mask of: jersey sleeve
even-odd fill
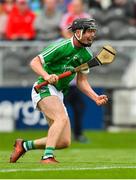
[[[57,54],[59,49],[54,47],[54,46],[47,48],[42,51],[38,56],[40,59],[42,63],[42,64],[46,64],[50,62],[51,61],[55,61],[55,58]]]
[[[57,61],[58,60],[62,58],[62,52],[66,51],[65,50],[66,45],[71,41],[69,40],[62,40],[54,42],[54,44],[52,44],[48,47],[43,50],[38,56],[40,57],[41,61],[43,64],[47,64],[52,62],[52,63]]]

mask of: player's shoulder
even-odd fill
[[[63,51],[61,52],[65,51],[69,43],[70,44],[71,43],[70,39],[62,39],[60,40],[60,39],[53,42],[49,45],[43,49],[41,53],[45,54],[46,53],[48,52],[53,53],[59,51]]]
[[[90,47],[85,47],[85,51],[91,55],[92,57],[93,55],[93,53]]]
[[[89,48],[91,47],[84,47],[80,49],[80,53],[81,57],[84,57],[84,59],[92,59],[93,57],[93,53],[91,49]]]
[[[60,39],[56,41],[49,46],[56,48],[57,49],[65,48],[71,44],[71,40],[69,39]]]
[[[58,39],[56,42],[56,45],[63,45],[67,44],[71,42],[71,39],[60,38],[62,39]]]

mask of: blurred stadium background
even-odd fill
[[[35,0],[17,0],[17,3],[13,0],[1,0],[0,3],[0,131],[8,131],[43,128],[47,125],[38,111],[33,111],[30,94],[33,82],[36,81],[36,76],[29,67],[29,61],[52,41],[57,40],[64,37],[67,32],[63,32],[65,27],[64,23],[66,20],[66,13],[72,13],[73,9],[75,8],[70,1],[56,0],[45,0],[41,1]],[[89,0],[83,1],[86,8],[82,9],[80,0],[78,1],[73,1],[77,8],[75,11],[82,11],[86,13],[97,20],[99,26],[96,39],[92,46],[92,50],[95,55],[104,44],[111,44],[117,51],[116,61],[110,65],[91,69],[89,76],[89,83],[99,92],[105,92],[110,98],[109,103],[104,107],[98,107],[86,97],[84,95],[84,99],[86,103],[86,111],[84,114],[83,129],[116,130],[126,128],[136,128],[136,58],[136,1],[132,0],[128,1],[124,0]],[[29,24],[34,31],[33,35],[24,37],[24,32],[18,36],[13,28],[16,15],[16,11],[14,6],[22,6],[26,3],[29,8],[29,11],[34,14],[34,20]],[[53,17],[48,22],[40,21],[38,19],[43,11],[47,11],[46,18],[43,15],[43,19],[50,19],[49,13],[51,13]],[[51,21],[55,21],[55,17],[59,17],[60,13],[59,23],[52,25]],[[16,24],[17,28],[22,27],[24,22],[20,20],[22,22]],[[30,28],[26,29],[26,34],[32,34]],[[72,118],[72,113],[70,110],[70,115]],[[56,13],[53,14],[53,8]],[[43,27],[41,28],[40,23]]]

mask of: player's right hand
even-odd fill
[[[46,77],[44,77],[45,80],[49,82],[49,84],[54,84],[58,82],[59,78],[56,74],[52,74],[50,75],[46,75]]]

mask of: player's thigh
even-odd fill
[[[49,96],[47,97],[46,97],[42,99],[38,102],[38,106],[40,109],[44,114],[46,116],[50,119],[55,120],[60,120],[65,119],[65,121],[68,117],[67,113],[66,112],[65,107],[61,100],[56,96]]]

